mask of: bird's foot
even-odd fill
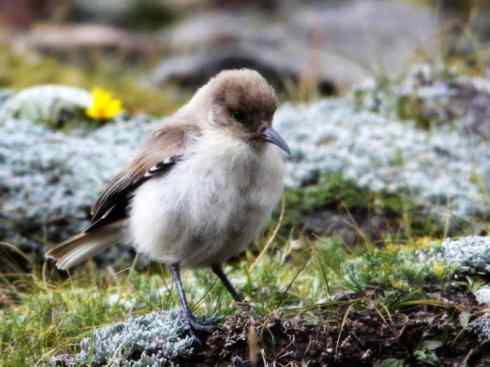
[[[210,333],[216,329],[217,327],[216,323],[211,320],[205,321],[198,321],[196,318],[192,317],[188,319],[188,322],[190,329],[196,332]]]
[[[207,320],[203,321],[199,321],[194,315],[190,314],[184,314],[187,324],[190,335],[197,341],[199,345],[202,345],[203,339],[204,336],[211,334],[211,332],[218,328],[217,323],[220,320],[217,318],[211,318]]]

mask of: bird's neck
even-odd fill
[[[213,159],[221,160],[227,162],[236,163],[240,162],[244,163],[248,161],[260,159],[265,150],[262,146],[252,144],[225,132],[223,132],[217,129],[205,130],[196,142],[192,150],[197,154]]]

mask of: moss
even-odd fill
[[[423,208],[412,200],[409,195],[405,193],[371,192],[366,188],[359,187],[354,181],[343,178],[341,174],[321,174],[317,181],[302,188],[288,189],[285,195],[287,206],[283,229],[284,234],[290,233],[291,228],[302,228],[305,216],[324,211],[343,213],[361,221],[369,216],[377,215],[382,217],[396,229],[400,229],[404,237],[431,235],[441,234],[442,224],[435,216],[424,212]]]
[[[415,121],[418,127],[425,129],[429,129],[431,126],[431,119],[426,116],[423,111],[423,101],[415,95],[408,96],[400,96],[396,102],[396,107],[397,113],[399,118],[403,120],[411,120]]]
[[[406,249],[401,246],[391,246],[387,249],[372,248],[361,256],[346,262],[342,269],[345,279],[346,284],[354,291],[359,292],[367,288],[375,286],[384,289],[390,289],[391,287],[392,292],[398,293],[408,290],[415,293],[429,281],[434,282],[449,279],[453,273],[453,269],[445,263],[436,261],[429,261],[423,262],[418,260],[417,253],[411,249]]]
[[[363,200],[363,194],[353,182],[343,179],[341,175],[337,174],[323,174],[315,184],[311,184],[303,188],[293,189],[288,190],[286,194],[289,211],[293,211],[293,213],[288,213],[294,215],[296,211],[300,211],[300,214],[322,208],[337,208],[338,204],[342,203],[348,208],[356,206]]]

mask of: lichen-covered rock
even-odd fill
[[[483,274],[490,274],[490,237],[476,236],[471,236],[458,239],[447,239],[442,244],[443,254],[443,258],[447,263],[458,266],[459,271]]]
[[[108,363],[112,366],[127,367],[162,366],[178,358],[188,357],[192,352],[196,341],[186,332],[185,321],[179,312],[174,311],[163,313],[152,313],[142,316],[129,318],[126,322],[95,330],[90,338],[84,339],[81,343],[81,352],[72,358],[74,365],[104,365]]]
[[[473,321],[468,325],[469,329],[476,333],[478,336],[480,343],[488,343],[490,340],[490,315],[487,313]]]
[[[483,304],[490,305],[490,286],[483,286],[474,292],[475,297],[478,303]]]
[[[440,246],[436,246],[428,251],[423,251],[419,252],[419,258],[421,262],[426,262],[435,260],[443,262],[454,268],[455,272],[484,275],[490,275],[490,237],[484,236],[468,236],[455,239],[449,238],[443,241]]]
[[[426,128],[443,125],[452,127],[461,134],[471,136],[475,135],[486,139],[490,138],[490,80],[483,78],[462,76],[441,65],[420,64],[413,66],[401,81],[369,80],[356,88],[354,93],[361,106],[388,117],[398,119],[411,119],[417,122],[418,126]]]
[[[104,186],[117,171],[121,169],[134,153],[137,146],[143,141],[151,122],[144,118],[136,118],[130,121],[109,124],[85,135],[75,134],[68,135],[57,132],[27,120],[11,119],[0,121],[0,240],[9,241],[20,245],[23,250],[32,251],[40,251],[39,243],[65,239],[83,227],[88,220],[90,207]]]
[[[1,89],[0,92],[0,109],[4,103],[12,96],[14,92],[10,90],[6,89]]]
[[[10,118],[14,118],[45,122],[50,125],[56,125],[60,120],[71,118],[76,118],[80,119],[81,115],[80,111],[90,105],[91,101],[91,97],[89,93],[83,89],[59,85],[42,85],[28,88],[10,97],[2,106],[0,110],[0,122]]]
[[[488,215],[490,207],[486,204],[484,187],[490,187],[490,150],[487,143],[478,138],[470,139],[445,128],[430,132],[419,129],[412,123],[388,118],[373,112],[358,110],[348,97],[323,101],[307,106],[286,105],[279,109],[275,118],[276,126],[290,146],[292,155],[288,170],[287,185],[296,187],[313,180],[322,172],[338,172],[348,179],[372,192],[394,192],[403,193],[433,212],[464,220]]]

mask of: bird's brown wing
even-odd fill
[[[99,197],[91,211],[92,216],[90,225],[85,229],[85,233],[91,232],[98,228],[125,218],[128,214],[127,210],[131,198],[135,190],[142,184],[152,178],[166,173],[181,159],[185,149],[195,137],[200,136],[200,130],[196,124],[168,123],[162,128],[154,132],[141,151],[128,168],[116,175]]]

